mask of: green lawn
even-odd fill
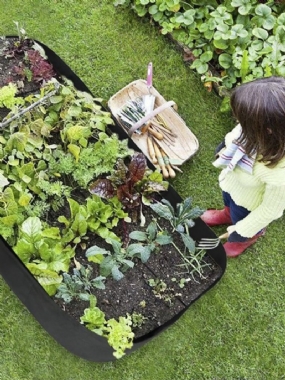
[[[240,257],[229,261],[226,273],[220,282],[193,305],[178,322],[138,351],[118,361],[104,364],[88,362],[74,356],[61,347],[46,333],[14,295],[1,278],[0,283],[0,380],[207,380],[277,380],[285,378],[285,316],[284,243],[284,218],[275,222],[268,228],[266,236]],[[89,87],[95,96],[106,100],[131,81],[145,77],[148,62],[152,60],[154,67],[154,85],[167,100],[175,100],[179,107],[179,112],[200,142],[199,152],[187,163],[183,165],[184,174],[179,174],[172,183],[175,188],[183,197],[192,196],[196,204],[203,208],[223,206],[217,181],[218,172],[211,164],[215,147],[233,124],[229,115],[222,115],[219,110],[221,100],[214,94],[205,91],[199,77],[185,66],[179,52],[156,29],[148,20],[138,19],[132,12],[114,8],[111,0],[43,0],[0,0],[1,18],[0,35],[17,34],[13,21],[18,21],[30,36],[46,44],[61,56]]]

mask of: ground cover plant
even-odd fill
[[[102,364],[87,362],[72,355],[54,341],[42,328],[11,291],[4,281],[0,278],[0,342],[1,354],[0,359],[1,377],[6,380],[60,379],[75,380],[100,378],[108,380],[131,379],[141,380],[196,379],[200,380],[226,379],[235,380],[239,378],[259,380],[283,378],[284,372],[284,278],[282,270],[284,263],[283,218],[271,226],[263,240],[259,242],[238,260],[229,260],[226,273],[220,283],[192,306],[183,317],[164,333],[133,354],[113,363]],[[18,20],[33,37],[45,43],[58,53],[88,85],[93,92],[107,99],[128,83],[139,78],[145,78],[145,68],[148,62],[154,61],[154,86],[168,99],[174,99],[179,107],[179,112],[201,142],[199,151],[193,159],[183,166],[183,175],[177,175],[172,183],[177,191],[185,198],[190,192],[203,208],[221,206],[216,170],[212,168],[213,150],[233,124],[230,117],[219,113],[220,100],[212,93],[206,93],[200,81],[200,77],[184,65],[180,55],[169,41],[158,35],[156,29],[144,19],[136,17],[131,10],[115,8],[110,0],[73,2],[69,0],[38,2],[13,0],[13,7],[8,1],[0,1],[2,9],[0,34],[15,34],[14,20]]]
[[[141,17],[148,15],[157,25],[162,34],[170,34],[179,43],[188,49],[188,59],[191,63],[191,67],[201,74],[203,80],[209,88],[209,82],[214,82],[218,84],[220,94],[225,94],[234,86],[240,83],[264,76],[277,75],[285,75],[284,66],[285,52],[284,43],[285,23],[284,3],[277,1],[268,2],[253,0],[211,1],[197,0],[191,1],[169,0],[116,0],[114,4],[120,6],[130,7]]]
[[[206,251],[198,248],[190,234],[196,220],[204,210],[194,206],[190,197],[176,205],[165,199],[164,195],[169,186],[160,172],[151,170],[144,154],[129,148],[127,139],[121,139],[109,129],[113,123],[111,116],[90,93],[77,90],[49,61],[40,45],[26,36],[22,28],[18,37],[2,37],[1,53],[2,82],[7,84],[1,88],[2,110],[7,113],[1,121],[0,187],[1,193],[0,234],[46,291],[62,309],[93,332],[106,338],[113,349],[115,358],[121,358],[127,349],[133,347],[133,341],[156,330],[183,310],[222,274],[222,269],[208,256]],[[31,81],[36,83],[30,93],[25,88],[27,83],[29,89]]]

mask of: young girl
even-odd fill
[[[265,229],[270,222],[282,216],[285,206],[285,78],[272,76],[267,78],[258,79],[236,87],[231,96],[231,105],[234,117],[238,120],[239,124],[225,137],[225,147],[220,153],[213,166],[224,168],[219,177],[219,183],[223,194],[224,210],[207,210],[201,217],[204,222],[210,226],[223,225],[231,225],[227,228],[228,234],[228,240],[224,245],[227,256],[236,257],[242,253],[250,246],[255,243],[260,236],[264,235]]]

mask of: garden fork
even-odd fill
[[[216,248],[219,244],[221,239],[226,239],[228,236],[228,232],[225,233],[216,238],[203,238],[199,241],[196,244],[196,248],[201,249],[208,250]]]

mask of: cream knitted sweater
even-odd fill
[[[267,226],[272,221],[282,216],[285,206],[285,157],[275,167],[270,168],[260,162],[255,161],[252,174],[247,173],[239,167],[235,167],[234,171],[228,172],[222,170],[219,177],[219,183],[222,190],[229,193],[236,204],[242,206],[251,211],[248,216],[236,224],[236,232],[244,237],[252,237],[263,228]],[[227,147],[239,134],[239,125],[226,135],[225,142]]]

